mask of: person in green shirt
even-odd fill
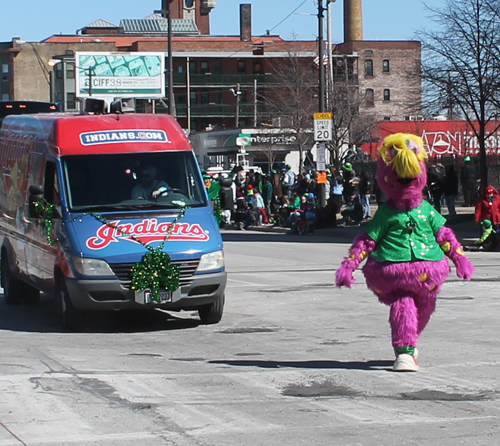
[[[464,250],[471,251],[477,251],[481,250],[486,251],[495,251],[498,247],[499,238],[497,233],[492,227],[492,222],[486,218],[482,223],[483,232],[480,238],[473,243],[472,245],[464,247]]]

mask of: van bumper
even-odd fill
[[[158,308],[174,311],[189,310],[195,310],[205,305],[215,302],[224,295],[228,274],[224,271],[216,273],[193,275],[191,284],[181,287],[181,299],[175,302],[160,304],[156,303],[142,304],[135,301],[135,292],[117,279],[109,279],[85,280],[70,278],[65,279],[68,292],[74,306],[80,310],[87,311],[130,310],[130,309],[143,310]]]

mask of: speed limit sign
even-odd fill
[[[333,128],[332,113],[314,113],[314,141],[332,141]]]

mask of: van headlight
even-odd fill
[[[73,264],[77,272],[82,275],[87,276],[113,276],[115,275],[106,261],[98,259],[78,257],[72,257]]]
[[[224,258],[224,254],[223,250],[219,250],[213,252],[202,255],[196,272],[199,272],[213,270],[219,270],[225,267],[225,263]]]

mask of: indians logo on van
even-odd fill
[[[158,222],[158,219],[145,219],[138,223],[124,223],[120,224],[120,220],[113,221],[103,225],[96,230],[96,236],[87,239],[86,244],[89,249],[96,250],[104,249],[114,242],[118,242],[122,239],[137,242],[137,240],[145,244],[156,242],[163,242],[170,229],[171,223],[167,222]],[[168,241],[198,241],[203,242],[209,240],[209,236],[198,223],[193,224],[187,223],[177,223],[168,238]]]
[[[145,142],[162,143],[169,142],[166,132],[162,130],[146,129],[132,129],[128,130],[112,130],[80,133],[80,138],[82,145],[87,146],[99,144],[126,143],[127,142]]]

